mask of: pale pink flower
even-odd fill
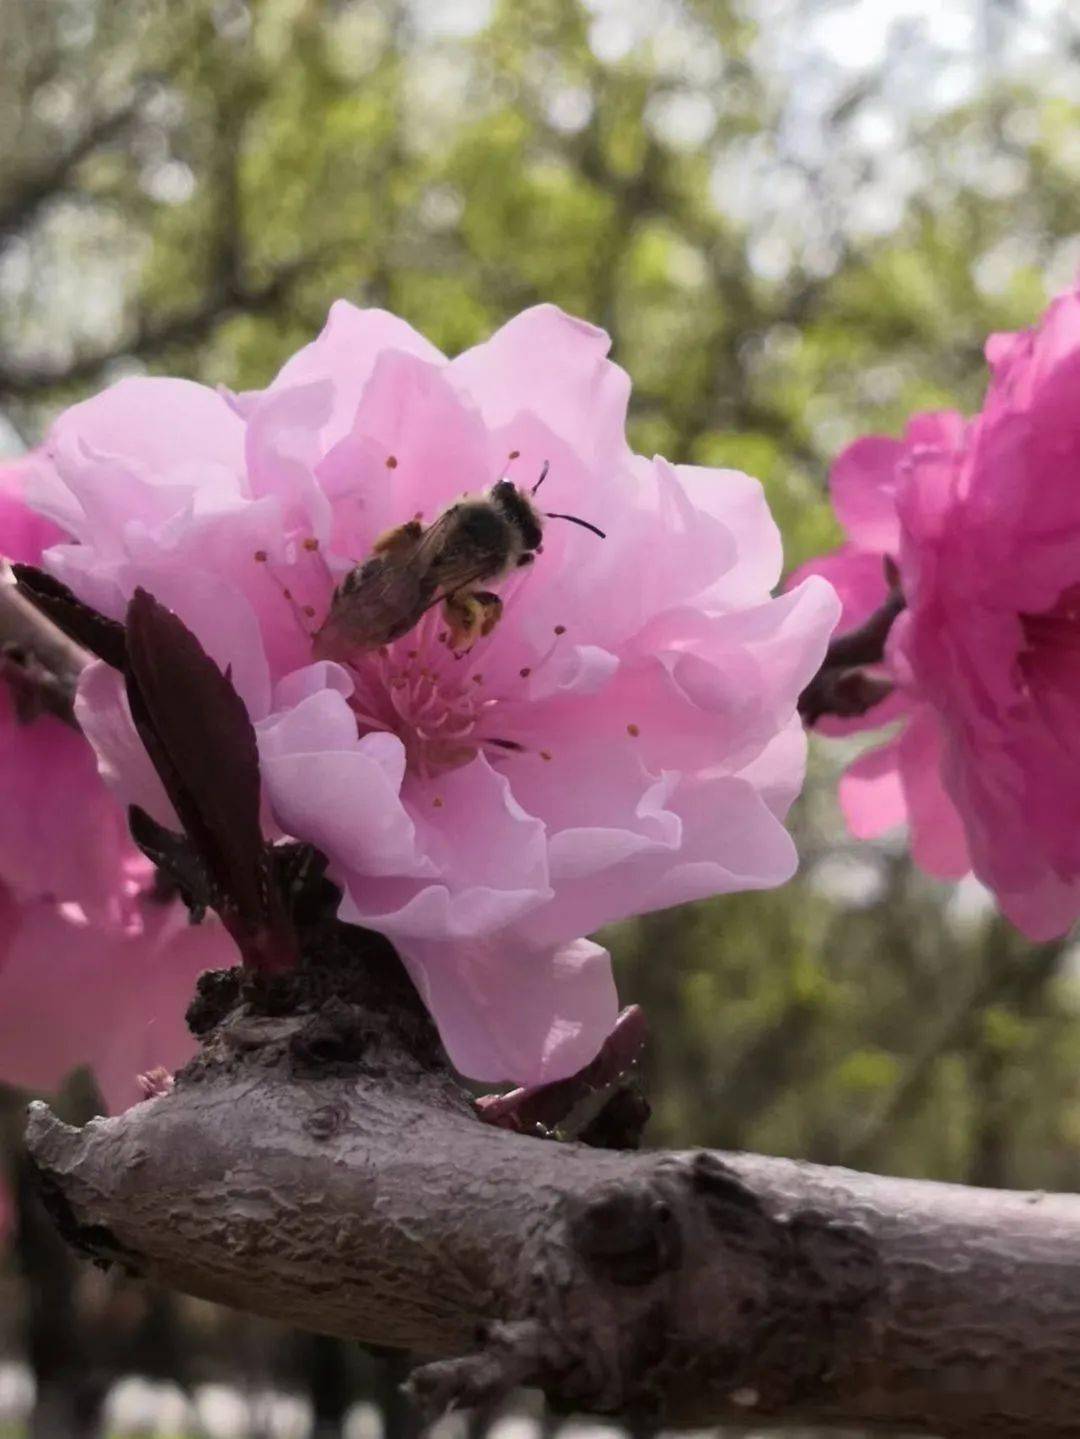
[[[771,599],[782,561],[779,537],[757,483],[738,473],[677,466],[633,455],[624,439],[629,380],[607,360],[604,334],[547,306],[524,312],[485,343],[450,361],[398,318],[337,303],[321,336],[290,360],[267,390],[234,397],[179,380],[126,380],[59,418],[35,481],[37,504],[78,542],[51,549],[46,565],[85,600],[117,619],[138,585],[175,610],[232,678],[257,726],[268,821],[324,850],[344,894],[340,917],[385,933],[398,947],[458,1068],[477,1079],[540,1082],[571,1074],[592,1058],[618,1014],[607,953],[581,936],[630,915],[718,893],[781,884],[797,862],[782,819],[801,783],[805,749],[794,701],[819,663],[837,612],[832,589],[818,580]],[[529,487],[548,463],[543,503],[601,525],[608,538],[550,520],[538,561],[502,584],[503,620],[462,659],[449,650],[437,609],[385,651],[313,663],[312,636],[325,616],[334,585],[386,530],[419,514],[428,522],[463,491],[480,491],[504,474]],[[78,713],[113,784],[168,823],[172,818],[126,718],[118,677],[98,665],[85,678]]]
[[[994,891],[1004,912],[1032,939],[1063,934],[1080,913],[1080,550],[1080,410],[1080,292],[1071,291],[1054,302],[1034,330],[993,337],[986,348],[993,376],[981,412],[967,427],[954,415],[916,417],[903,441],[865,440],[844,453],[833,476],[834,500],[852,542],[846,549],[808,567],[835,582],[845,604],[841,630],[860,621],[884,596],[881,555],[897,559],[907,607],[890,636],[885,669],[897,683],[897,694],[851,729],[906,715],[908,723],[889,744],[862,757],[845,775],[841,799],[854,832],[869,837],[906,818],[912,822],[914,858],[930,873],[952,878],[970,869]]]

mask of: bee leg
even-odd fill
[[[375,541],[372,548],[373,554],[401,555],[408,554],[423,535],[423,526],[418,520],[411,520],[404,524],[384,531]]]
[[[485,637],[492,632],[502,613],[502,602],[496,594],[483,591],[460,591],[447,596],[443,604],[443,611],[450,637],[450,648],[460,655],[469,651],[478,638]]]
[[[501,617],[503,609],[503,604],[499,596],[491,592],[480,591],[472,594],[471,598],[480,611],[480,637],[486,637],[491,634]]]
[[[449,646],[452,651],[459,654],[466,652],[473,644],[479,633],[479,613],[469,592],[461,591],[447,596],[443,603],[443,612],[449,635]]]

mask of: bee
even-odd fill
[[[326,620],[313,638],[316,658],[341,659],[385,646],[410,632],[428,610],[442,603],[451,649],[461,652],[492,632],[501,617],[502,600],[487,587],[534,560],[542,542],[544,519],[566,519],[604,538],[604,531],[577,516],[541,511],[533,501],[549,470],[546,462],[537,482],[528,493],[503,477],[483,493],[453,502],[427,527],[417,518],[385,532],[375,543],[370,557],[347,574],[334,593]]]

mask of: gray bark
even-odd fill
[[[73,696],[79,674],[92,657],[43,617],[28,600],[18,593],[0,553],[0,656],[13,651],[33,655],[58,686]]]
[[[722,1421],[867,1425],[945,1436],[1030,1439],[1080,1434],[1080,1198],[981,1190],[868,1175],[743,1154],[609,1152],[512,1133],[483,1123],[438,1057],[429,1029],[401,992],[387,1007],[336,980],[336,993],[289,1005],[240,1002],[207,1022],[203,1050],[170,1093],[76,1131],[34,1105],[28,1140],[47,1197],[67,1236],[87,1252],[180,1290],[311,1329],[431,1356],[409,1383],[425,1411],[493,1401],[515,1384],[536,1384],[559,1406],[698,1426]]]

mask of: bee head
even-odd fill
[[[527,494],[508,479],[499,479],[487,494],[490,503],[514,529],[521,543],[524,557],[518,562],[524,564],[540,546],[543,532],[543,518],[553,518],[566,520],[590,531],[603,539],[605,533],[592,523],[574,515],[554,512],[541,512],[532,500],[548,475],[549,465],[545,462],[539,478]]]
[[[521,490],[511,481],[503,479],[494,484],[489,493],[491,503],[515,530],[519,538],[523,551],[528,552],[534,551],[541,545],[543,529],[540,513],[528,495]]]

